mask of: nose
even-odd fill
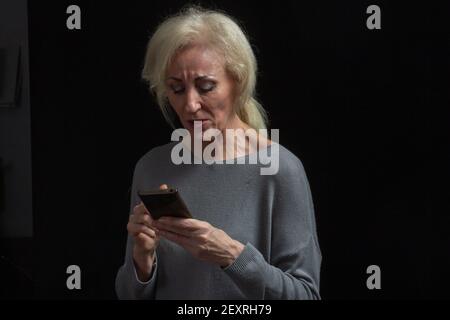
[[[196,113],[200,108],[201,110],[201,99],[199,95],[196,91],[195,89],[191,88],[187,90],[186,89],[186,93],[185,110],[189,113]]]

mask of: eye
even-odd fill
[[[198,86],[199,91],[203,93],[206,93],[212,91],[216,86],[216,84],[212,82],[203,82],[205,83],[200,83]]]
[[[180,85],[171,85],[170,88],[173,92],[175,94],[180,94],[184,92],[184,87]]]

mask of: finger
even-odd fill
[[[127,226],[127,229],[130,234],[134,236],[136,236],[140,233],[143,233],[147,235],[152,238],[156,238],[156,235],[155,230],[152,229],[142,224],[138,224],[130,222],[129,222]]]
[[[160,190],[164,190],[168,189],[168,186],[166,184],[162,184],[162,186],[161,184],[159,188]]]
[[[160,239],[160,237],[158,236],[155,238],[150,237],[148,234],[142,233],[140,233],[135,236],[135,239],[138,239],[142,241],[150,242],[159,243]]]
[[[139,233],[143,233],[152,238],[156,238],[156,232],[153,230],[143,225],[139,224],[131,224],[131,222],[127,228],[128,232],[133,236],[137,236]]]
[[[133,208],[133,214],[138,215],[140,215],[149,214],[149,213],[145,206],[141,201],[140,203]]]
[[[150,215],[147,214],[143,215],[137,215],[134,214],[130,215],[130,222],[136,223],[139,224],[143,224],[151,228],[154,228],[153,224],[153,220]]]
[[[183,235],[164,230],[160,230],[159,228],[158,233],[158,235],[181,246],[184,247],[192,246],[192,241],[187,237]]]
[[[142,247],[146,250],[154,250],[156,247],[158,243],[158,241],[156,241],[147,235],[143,233],[139,233],[135,238],[135,244],[136,244],[141,247]]]
[[[178,234],[187,237],[194,235],[195,231],[199,230],[198,229],[194,229],[186,228],[182,226],[176,224],[168,223],[162,223],[157,220],[152,224],[160,231],[165,231]]]
[[[170,230],[177,230],[181,232],[188,232],[192,233],[198,230],[206,228],[205,222],[195,219],[186,218],[170,217],[166,216],[162,217],[153,223],[156,227],[159,226],[162,228],[173,228]]]

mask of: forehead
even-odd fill
[[[169,76],[175,76],[187,73],[198,74],[212,74],[219,75],[224,72],[224,58],[215,50],[203,45],[190,45],[177,52],[170,63],[167,71]]]

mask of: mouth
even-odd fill
[[[191,119],[193,120],[188,120],[188,123],[189,129],[194,129],[195,122],[201,122],[201,126],[202,130],[204,130],[211,124],[211,120],[207,119]]]

